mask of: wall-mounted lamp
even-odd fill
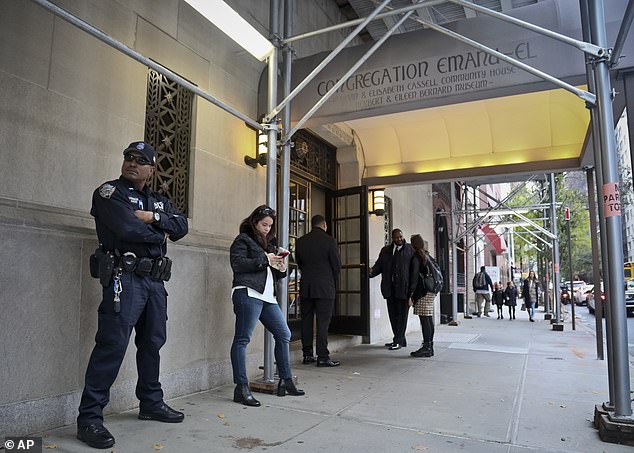
[[[253,168],[256,168],[258,164],[265,166],[267,162],[268,144],[268,133],[265,131],[256,130],[256,157],[254,158],[248,155],[244,157],[245,163]]]
[[[370,212],[378,216],[384,215],[385,211],[385,193],[384,189],[375,189],[370,191],[371,197],[372,207]]]

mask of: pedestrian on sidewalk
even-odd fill
[[[518,292],[515,286],[512,281],[507,282],[507,287],[504,292],[505,300],[505,304],[508,308],[509,319],[511,320],[515,319],[515,308],[517,304]]]
[[[414,357],[432,357],[434,354],[433,346],[434,330],[434,302],[436,294],[428,290],[424,284],[424,278],[431,274],[430,263],[430,257],[428,253],[424,248],[424,241],[420,235],[416,234],[411,237],[411,243],[415,252],[414,260],[418,262],[412,265],[419,270],[416,287],[409,301],[410,305],[414,307],[413,313],[419,316],[422,330],[423,342],[419,349],[409,354]]]
[[[503,307],[505,298],[504,294],[502,290],[502,283],[497,281],[494,285],[494,290],[492,295],[492,299],[497,308],[497,319],[503,319]]]
[[[98,310],[98,324],[94,347],[85,373],[85,384],[80,403],[77,421],[77,438],[91,447],[103,449],[113,447],[116,438],[103,426],[103,409],[109,403],[110,389],[116,378],[124,358],[132,331],[135,330],[136,360],[138,375],[135,395],[140,400],[138,419],[174,423],[183,422],[184,414],[166,405],[159,377],[160,363],[160,350],[166,341],[167,293],[163,284],[171,277],[171,261],[167,256],[167,239],[177,241],[188,233],[187,217],[172,205],[167,198],[149,188],[146,182],[154,173],[156,162],[155,152],[152,145],[139,141],[130,144],[123,152],[123,162],[119,179],[104,183],[93,192],[91,214],[95,219],[96,231],[100,246],[91,258],[91,274],[100,280],[102,287],[102,301]]]
[[[302,390],[297,389],[293,381],[289,357],[289,345],[291,334],[284,316],[276,300],[275,291],[277,280],[286,276],[286,255],[279,252],[274,234],[276,214],[272,208],[262,205],[257,208],[241,223],[238,234],[230,248],[230,262],[233,273],[232,293],[233,309],[236,317],[235,332],[231,349],[231,360],[235,387],[233,400],[244,405],[257,407],[261,405],[250,392],[246,367],[246,348],[259,319],[275,340],[274,353],[280,379],[278,383],[277,396],[293,395],[300,396],[306,393]]]
[[[301,335],[303,357],[302,364],[316,363],[317,367],[332,367],[340,365],[339,361],[331,360],[328,348],[328,332],[335,301],[335,287],[341,266],[337,244],[334,238],[327,233],[327,224],[325,218],[320,215],[314,215],[311,220],[312,229],[309,233],[297,239],[295,247],[295,257],[301,274],[300,289]],[[315,317],[317,330],[316,341],[317,360],[313,354],[313,328]]]
[[[534,271],[530,271],[528,278],[524,280],[523,284],[522,293],[522,298],[523,296],[525,306],[529,315],[529,321],[534,323],[534,315],[535,307],[538,302],[540,291],[539,282],[536,276]]]
[[[388,314],[393,334],[393,341],[384,345],[391,350],[397,350],[407,345],[405,336],[409,307],[408,301],[415,288],[418,276],[418,271],[413,272],[412,266],[414,251],[411,245],[406,242],[400,229],[393,229],[392,234],[392,243],[382,248],[374,265],[370,270],[369,277],[373,278],[381,274],[381,292],[387,303]]]
[[[484,316],[490,317],[489,313],[491,300],[491,297],[489,289],[493,290],[492,280],[486,271],[485,266],[481,266],[480,272],[475,275],[472,282],[473,289],[476,294],[477,316],[481,318],[482,312],[482,302],[485,301]]]

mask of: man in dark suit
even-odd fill
[[[313,320],[316,314],[317,339],[316,337],[317,366],[324,367],[335,367],[341,363],[330,359],[327,336],[335,301],[335,283],[341,268],[340,258],[336,242],[327,232],[327,224],[323,216],[315,215],[311,220],[312,231],[297,240],[295,248],[295,258],[301,272],[300,293],[302,325],[302,336],[303,364],[315,363],[315,359],[313,355]]]
[[[381,292],[387,303],[388,314],[393,333],[393,341],[384,345],[391,350],[396,350],[406,346],[405,332],[407,325],[409,306],[408,302],[416,287],[418,268],[412,265],[414,253],[413,247],[405,242],[401,229],[393,229],[392,234],[392,243],[382,248],[376,262],[370,271],[369,278],[382,275]]]

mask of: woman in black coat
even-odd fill
[[[274,353],[280,379],[277,390],[278,396],[293,395],[304,395],[304,391],[296,388],[292,378],[289,357],[290,330],[275,297],[275,282],[286,275],[286,257],[279,254],[274,235],[275,211],[270,207],[263,205],[254,210],[240,225],[240,233],[233,242],[230,248],[230,261],[233,272],[232,297],[234,310],[236,317],[234,338],[231,348],[231,359],[235,386],[234,401],[249,406],[260,406],[260,402],[255,399],[249,390],[246,366],[246,347],[249,342],[258,320],[272,333],[275,340]]]
[[[534,310],[537,305],[540,291],[539,282],[536,276],[534,271],[530,271],[528,278],[524,281],[522,291],[522,296],[524,300],[525,305],[529,315],[530,322],[534,322]]]

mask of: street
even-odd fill
[[[577,323],[581,322],[585,326],[589,328],[594,332],[595,330],[595,316],[589,313],[587,306],[575,306],[575,314],[577,319]],[[627,325],[628,339],[629,353],[632,358],[634,358],[634,317],[627,317]],[[571,307],[570,305],[566,305],[566,311],[570,313]],[[603,323],[604,334],[605,336],[605,319]],[[579,328],[578,324],[576,328]]]

